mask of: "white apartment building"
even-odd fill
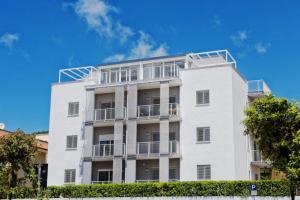
[[[124,61],[93,66],[59,70],[59,82],[52,85],[50,117],[48,168],[48,185],[104,183],[121,183],[158,181],[162,182],[175,181],[218,180],[240,180],[259,179],[260,169],[267,165],[261,161],[259,151],[248,136],[244,136],[244,128],[241,122],[245,117],[244,110],[252,99],[259,97],[270,91],[268,87],[262,80],[248,82],[238,71],[236,61],[227,50],[216,51]]]

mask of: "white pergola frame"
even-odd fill
[[[205,60],[210,59],[217,57],[223,57],[225,61],[217,63],[215,62],[211,62],[211,64],[205,64],[205,66],[215,65],[219,65],[230,64],[237,68],[236,60],[233,57],[226,48],[225,50],[210,51],[206,52],[196,53],[191,53],[187,54],[187,60],[188,60],[197,64],[202,65],[201,60]]]
[[[81,80],[87,77],[88,76],[92,77],[93,71],[97,70],[98,69],[93,66],[87,66],[83,67],[71,68],[64,69],[60,69],[59,72],[59,78],[58,82],[61,83],[61,79],[63,75],[68,77],[72,79],[78,81],[76,80]]]

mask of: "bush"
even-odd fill
[[[36,198],[36,191],[30,187],[22,186],[18,186],[13,188],[12,188],[9,190],[1,188],[0,189],[0,199],[4,199],[8,198],[10,194],[12,194],[12,198],[16,199],[17,198]]]
[[[44,197],[52,198],[56,198],[60,197],[69,198],[96,197],[141,197],[164,196],[250,196],[250,191],[249,189],[251,184],[256,184],[258,189],[258,196],[289,196],[289,183],[286,181],[198,181],[196,182],[184,182],[162,183],[140,183],[118,184],[106,184],[84,185],[71,185],[58,187],[54,186],[48,187],[46,191],[44,191]]]
[[[99,197],[142,197],[165,196],[250,196],[250,191],[249,189],[251,184],[256,184],[257,186],[259,196],[290,196],[289,187],[289,181],[197,181],[195,182],[182,182],[160,183],[140,183],[118,184],[105,184],[83,185],[52,186],[51,186],[37,195],[33,189],[26,187],[16,187],[9,191],[13,193],[13,198],[57,198],[61,197],[68,198]],[[7,198],[8,192],[0,188],[0,199]]]

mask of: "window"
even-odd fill
[[[207,180],[211,179],[211,166],[209,165],[197,165],[197,179],[200,180]]]
[[[70,150],[75,149],[77,148],[77,135],[69,135],[71,136],[67,136],[66,147],[66,149],[72,149]]]
[[[79,112],[79,102],[70,102],[68,105],[68,116],[78,116]]]
[[[100,183],[108,183],[112,182],[113,173],[112,170],[98,170],[97,179]]]
[[[159,180],[159,169],[157,168],[152,168],[151,171],[151,180]]]
[[[136,66],[135,68],[131,68],[131,78],[130,76],[131,79],[129,80],[134,81],[138,80],[138,69]]]
[[[169,96],[169,103],[172,104],[172,103],[176,103],[176,97],[175,96],[171,96],[170,98]]]
[[[209,142],[210,140],[210,127],[201,127],[197,128],[197,142]]]
[[[64,183],[68,184],[73,183],[75,183],[76,171],[75,169],[67,169],[65,170],[64,179]]]
[[[169,179],[172,181],[179,179],[177,177],[176,168],[170,168],[169,171]]]
[[[172,141],[176,141],[176,132],[169,132],[169,140]]]
[[[196,104],[199,105],[208,105],[210,101],[209,94],[209,90],[203,90],[201,91],[197,91],[196,94]]]

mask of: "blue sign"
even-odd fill
[[[257,191],[257,187],[256,184],[251,184],[250,186],[250,190],[253,191]]]

